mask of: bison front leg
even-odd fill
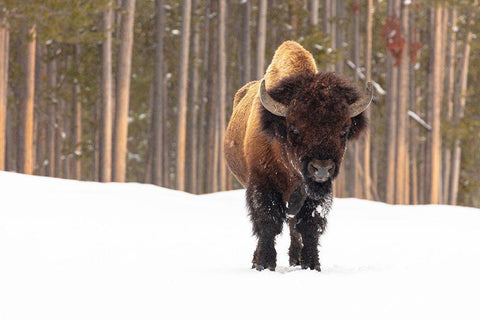
[[[302,241],[301,235],[296,229],[296,221],[297,221],[294,217],[290,217],[287,221],[290,231],[290,241],[291,239],[289,250],[289,262],[290,266],[297,266],[301,264],[301,251],[303,246]]]
[[[295,229],[301,234],[303,245],[301,252],[301,264],[303,269],[307,269],[309,268],[313,270],[321,271],[319,259],[318,246],[319,238],[326,226],[326,218],[322,217],[316,209],[320,202],[308,198],[297,216],[297,221]]]
[[[285,210],[280,193],[267,188],[263,188],[251,184],[247,188],[247,201],[250,216],[253,226],[253,233],[257,236],[258,240],[257,247],[254,253],[253,260],[253,267],[260,271],[266,268],[274,272],[276,266],[276,261],[275,238],[282,230],[283,223],[285,219]]]

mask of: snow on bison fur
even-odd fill
[[[358,88],[346,79],[332,72],[318,72],[313,56],[298,43],[288,40],[277,49],[263,79],[246,84],[235,95],[233,112],[224,140],[225,155],[228,165],[235,176],[246,188],[246,195],[249,213],[258,242],[253,258],[253,268],[275,270],[276,264],[275,238],[282,231],[283,223],[287,222],[290,228],[291,242],[289,253],[290,264],[321,271],[318,252],[318,241],[326,226],[326,216],[332,203],[332,181],[337,176],[346,147],[347,140],[356,139],[366,127],[366,120],[362,112],[368,108],[372,100],[372,86],[367,84],[367,94],[361,94]],[[316,211],[321,206],[321,212]]]

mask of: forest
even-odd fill
[[[368,110],[369,130],[358,142],[348,147],[341,172],[334,185],[335,197],[354,197],[396,204],[447,204],[480,207],[480,63],[480,25],[478,0],[437,1],[363,0],[180,0],[0,0],[0,170],[77,180],[148,183],[198,194],[242,188],[224,164],[222,140],[231,113],[234,93],[247,82],[261,79],[276,48],[285,40],[296,40],[313,54],[320,70],[338,72],[350,78],[362,88],[371,80],[375,89],[374,105]]]

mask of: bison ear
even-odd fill
[[[286,142],[287,131],[286,126],[286,116],[288,112],[288,105],[297,89],[296,85],[297,81],[296,80],[297,76],[291,76],[281,81],[273,87],[269,89],[268,93],[264,89],[263,92],[269,95],[262,94],[262,87],[265,88],[264,80],[262,81],[259,92],[262,99],[262,104],[265,108],[261,108],[261,129],[270,137],[276,139],[282,142]],[[265,104],[270,106],[275,105],[274,109],[270,107],[269,108],[265,107]]]
[[[350,140],[354,140],[358,138],[361,134],[363,132],[367,129],[368,123],[366,117],[362,114],[364,113],[360,113],[360,114],[352,118],[351,119],[351,124],[348,136],[349,141]]]
[[[263,132],[267,134],[270,138],[279,140],[281,142],[286,142],[286,119],[283,117],[275,115],[263,107],[261,110],[261,127]]]

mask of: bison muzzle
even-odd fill
[[[357,138],[366,128],[366,120],[363,113],[372,102],[372,86],[367,84],[367,94],[361,94],[358,88],[343,77],[332,72],[318,72],[313,56],[296,42],[286,41],[277,49],[263,79],[246,84],[235,95],[233,113],[226,132],[224,144],[226,160],[232,172],[245,187],[249,213],[258,242],[253,258],[253,267],[259,270],[267,269],[275,270],[276,264],[275,237],[282,231],[283,223],[287,222],[290,228],[291,242],[289,250],[289,261],[292,266],[299,265],[320,271],[318,252],[318,241],[326,226],[326,217],[332,202],[332,181],[338,174],[348,140]]]

